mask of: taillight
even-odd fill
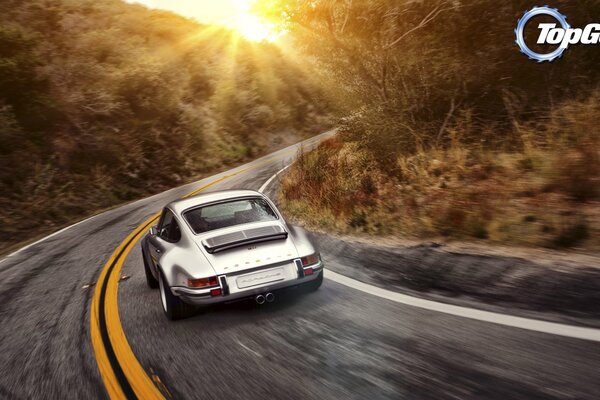
[[[216,296],[220,296],[221,294],[221,289],[219,288],[215,289],[212,289],[210,293],[211,295],[211,296],[215,297]]]
[[[218,277],[214,276],[212,277],[196,279],[188,279],[188,287],[197,288],[201,288],[213,286],[217,286],[218,284],[217,278]]]
[[[305,268],[304,271],[304,275],[307,276],[312,275],[314,272],[315,271],[311,268]]]
[[[317,253],[304,257],[301,258],[301,259],[303,266],[306,266],[315,264],[319,262],[320,258],[318,253]]]

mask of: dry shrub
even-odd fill
[[[304,207],[299,208],[309,220],[319,221],[323,219],[322,214],[329,214],[336,222],[332,225],[349,225],[353,227],[363,227],[367,224],[363,210],[370,209],[377,196],[378,188],[377,175],[373,160],[363,152],[359,151],[356,144],[347,144],[335,138],[325,142],[314,151],[299,154],[297,162],[282,183],[282,201],[289,207],[294,207],[294,203],[300,202],[304,203]]]
[[[311,153],[301,154],[298,162],[283,180],[282,205],[286,211],[310,225],[345,233],[360,232],[375,234],[422,238],[444,237],[448,238],[486,240],[499,243],[566,248],[577,246],[592,248],[600,244],[599,180],[600,174],[599,142],[590,122],[600,116],[595,105],[585,103],[576,119],[566,112],[574,106],[570,103],[555,111],[545,125],[538,122],[520,125],[524,146],[519,150],[499,151],[454,140],[448,148],[433,148],[397,157],[395,165],[383,166],[374,159],[373,153],[354,141],[346,142],[344,136],[328,141]],[[560,118],[562,136],[555,131]],[[548,140],[540,140],[545,134]]]
[[[549,179],[547,189],[553,189],[564,193],[569,196],[572,200],[579,202],[584,202],[598,200],[600,196],[600,153],[597,147],[591,146],[568,150],[561,157],[556,159],[556,163],[553,167],[552,175]]]

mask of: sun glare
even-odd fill
[[[138,3],[146,5],[147,7],[168,10],[196,20],[201,23],[206,24],[222,26],[235,31],[242,37],[252,41],[259,42],[265,41],[274,42],[287,33],[282,24],[277,21],[270,21],[260,15],[261,0],[136,0],[124,0],[131,3]]]
[[[274,23],[266,20],[257,15],[252,12],[252,7],[256,1],[254,0],[236,0],[237,15],[233,16],[225,25],[229,28],[236,30],[240,35],[249,40],[258,42],[265,41],[273,42],[286,33],[285,30],[278,26]]]

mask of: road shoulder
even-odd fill
[[[595,257],[545,257],[530,258],[519,252],[515,255],[506,255],[494,248],[487,252],[435,243],[405,244],[401,245],[377,244],[357,238],[337,237],[325,233],[309,232],[310,236],[319,247],[328,268],[343,275],[390,290],[441,302],[531,318],[582,326],[600,327],[600,272],[599,263],[594,263]]]

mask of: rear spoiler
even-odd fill
[[[202,240],[202,243],[207,252],[211,254],[238,247],[250,244],[276,240],[286,240],[289,233],[279,226],[277,224],[263,227],[243,230],[213,237]]]

